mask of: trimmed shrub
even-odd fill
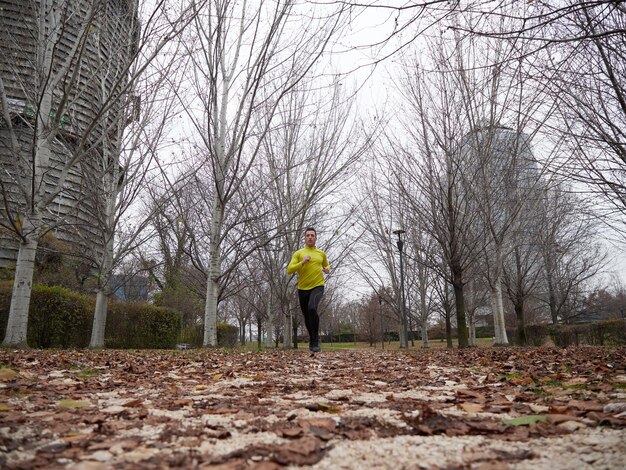
[[[35,348],[86,348],[90,342],[95,302],[93,298],[73,292],[65,288],[40,285],[34,285],[32,290],[27,335],[28,346]],[[181,326],[181,316],[176,310],[145,304],[138,304],[115,302],[109,302],[105,335],[105,346],[111,348],[173,348],[180,334]],[[12,281],[0,281],[0,339],[5,336],[12,292]]]
[[[561,347],[576,346],[580,344],[585,344],[601,346],[608,345],[621,345],[626,344],[626,320],[608,320],[606,321],[596,322],[587,324],[565,325],[552,325],[550,328],[550,335],[555,345]]]
[[[599,345],[622,345],[626,344],[626,320],[607,320],[590,324],[590,332],[589,334],[590,344]]]
[[[203,325],[194,325],[192,326],[184,326],[181,331],[178,342],[188,344],[193,348],[199,348],[203,346],[204,333],[204,329]]]
[[[91,331],[94,305],[94,301],[88,297],[57,286],[34,285],[32,289],[27,334],[27,341],[30,347],[39,348],[83,348],[89,345]],[[0,286],[0,336],[4,337],[8,320],[12,289],[12,282],[8,283],[2,282]]]
[[[580,344],[581,336],[581,332],[585,327],[585,325],[552,325],[550,328],[550,335],[555,345],[564,348],[566,347]]]
[[[224,322],[219,322],[217,325],[217,339],[218,347],[225,348],[235,348],[239,346],[239,328]],[[203,347],[204,333],[204,325],[196,325],[192,326],[187,326],[182,328],[178,343],[184,343],[188,344],[193,348],[199,348]]]
[[[335,343],[333,342],[342,343],[352,343],[356,341],[358,337],[353,333],[347,332],[345,333],[341,333],[330,335],[321,335],[321,339],[323,343]]]
[[[223,322],[219,322],[221,323],[217,323],[217,337],[218,347],[230,348],[234,348],[238,346],[239,342],[239,327]]]
[[[539,324],[535,325],[527,325],[526,330],[528,345],[537,346],[541,346],[545,344],[550,334],[549,326],[544,324]]]
[[[547,325],[536,324],[538,325],[528,325],[525,327],[527,343],[521,346],[541,346],[545,344],[547,339],[550,334],[550,327]],[[510,344],[520,346],[518,338],[517,327],[512,328],[507,328],[507,336]]]
[[[495,336],[495,331],[493,326],[482,326],[480,327],[476,327],[476,338],[491,338]],[[445,339],[445,332],[444,330],[443,338]],[[507,333],[508,335],[508,330]]]
[[[109,348],[130,349],[165,349],[174,348],[179,337],[182,325],[181,314],[172,308],[157,307],[149,304],[133,303],[109,302],[105,334],[105,346]]]

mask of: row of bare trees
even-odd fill
[[[279,336],[290,346],[299,327],[292,283],[283,270],[292,252],[299,247],[304,226],[316,224],[334,269],[325,301],[329,311],[340,311],[355,284],[370,287],[399,325],[401,306],[397,253],[391,233],[402,226],[406,231],[406,279],[411,329],[420,328],[423,345],[428,346],[428,329],[436,312],[442,315],[449,331],[456,325],[461,348],[473,344],[476,313],[487,304],[494,318],[496,344],[508,344],[505,316],[506,302],[515,310],[519,341],[524,342],[525,323],[542,304],[552,322],[565,320],[575,309],[573,299],[601,268],[603,258],[595,244],[597,214],[577,193],[582,184],[591,185],[607,209],[623,214],[624,106],[623,5],[613,2],[585,3],[560,10],[547,4],[501,5],[489,11],[480,3],[427,2],[407,9],[379,4],[375,7],[398,14],[393,32],[385,39],[400,62],[395,103],[373,123],[360,124],[350,83],[335,73],[328,58],[353,14],[367,7],[344,1],[322,5],[281,0],[276,2],[158,1],[113,13],[108,2],[85,2],[78,10],[67,0],[34,1],[35,20],[31,22],[33,83],[24,81],[22,71],[3,63],[0,90],[2,109],[2,149],[14,164],[2,184],[2,226],[20,240],[6,346],[24,346],[35,257],[40,238],[62,226],[83,240],[76,255],[88,259],[97,298],[91,347],[103,347],[107,302],[115,288],[111,280],[121,265],[148,273],[159,291],[156,301],[180,308],[188,326],[203,325],[203,346],[217,346],[216,324],[235,311],[242,331],[253,323],[271,345]],[[64,116],[74,116],[88,95],[93,101],[88,119],[68,133]],[[19,87],[28,98],[29,113],[12,111],[11,90]],[[19,52],[18,33],[7,23],[5,39]],[[55,215],[54,208],[72,197],[77,210]],[[126,31],[123,39],[103,35],[104,25]],[[67,54],[66,30],[76,31]],[[50,156],[65,155],[61,163]]]
[[[399,306],[398,267],[391,234],[395,227],[407,229],[409,290],[415,320],[427,324],[435,310],[450,315],[447,286],[453,287],[455,322],[461,347],[474,344],[475,312],[487,309],[493,317],[496,345],[508,345],[505,305],[515,313],[516,341],[526,345],[526,321],[567,321],[577,313],[590,282],[604,267],[606,258],[598,244],[599,219],[582,193],[587,190],[566,177],[580,174],[581,151],[597,164],[592,148],[581,145],[582,132],[573,133],[571,125],[593,125],[564,115],[565,104],[546,75],[537,81],[536,70],[544,70],[550,54],[534,50],[538,37],[514,36],[515,23],[508,15],[493,15],[487,27],[480,14],[469,10],[456,12],[433,36],[428,36],[418,54],[405,54],[397,108],[403,111],[390,119],[387,131],[372,154],[376,168],[363,178],[363,197],[368,197],[370,210],[364,212],[362,220],[367,246],[376,246],[363,275],[376,291],[390,281]],[[479,26],[493,32],[509,31],[509,36],[480,33]],[[579,145],[575,154],[571,144],[575,136]],[[427,347],[426,328],[421,335]],[[612,40],[610,33],[601,39]],[[372,185],[372,173],[378,176]],[[619,206],[619,197],[611,200]]]

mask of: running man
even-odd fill
[[[298,273],[298,294],[300,306],[305,320],[305,325],[309,334],[309,350],[314,353],[320,351],[318,306],[324,292],[325,281],[322,272],[330,275],[330,267],[325,252],[316,248],[317,235],[313,226],[305,229],[305,247],[295,252],[287,268],[287,274]]]

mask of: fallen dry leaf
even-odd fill
[[[469,413],[476,413],[484,411],[484,407],[482,404],[466,402],[458,405],[460,408]]]
[[[595,461],[602,468],[620,468],[619,453],[626,455],[626,410],[618,378],[626,374],[626,348],[603,349],[599,348],[473,348],[465,350],[349,351],[325,351],[311,359],[305,351],[272,350],[261,353],[196,350],[175,353],[168,351],[0,351],[0,363],[9,364],[10,378],[0,383],[1,441],[0,467],[7,458],[15,468],[59,468],[59,461],[67,468],[187,468],[272,469],[320,464],[324,468],[369,468],[359,456],[380,457],[376,468],[413,468],[417,462],[427,468],[495,468],[499,465],[523,463],[526,467],[564,454],[549,454],[550,440],[572,435],[572,440],[560,444],[574,456],[584,451],[574,438],[599,433],[592,447]],[[543,456],[528,457],[540,437]],[[475,449],[465,441],[471,435],[482,446]],[[99,371],[76,380],[79,371]],[[466,450],[461,454],[448,450],[455,444]]]
[[[58,408],[72,409],[83,408],[87,408],[91,406],[91,403],[85,400],[63,399],[56,404]]]
[[[17,377],[19,374],[15,371],[11,369],[7,368],[0,368],[0,381],[8,381],[13,379]]]

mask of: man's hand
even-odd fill
[[[325,274],[330,274],[330,268],[328,267],[323,267],[322,269]]]
[[[310,261],[311,257],[311,256],[308,255],[304,257],[302,261],[302,265],[303,265]]]

